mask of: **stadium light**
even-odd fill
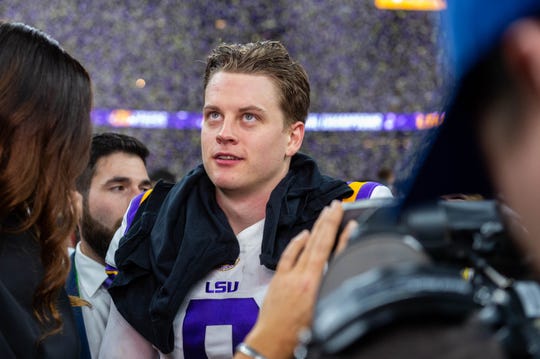
[[[375,0],[375,5],[378,9],[387,10],[401,10],[424,11],[438,11],[446,9],[446,0]]]

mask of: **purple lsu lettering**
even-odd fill
[[[238,291],[239,283],[238,281],[231,282],[227,281],[216,281],[218,282],[214,282],[212,287],[212,282],[206,282],[205,287],[205,292],[208,293],[230,293]]]

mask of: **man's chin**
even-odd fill
[[[115,231],[108,228],[99,223],[95,219],[87,217],[83,219],[82,228],[82,237],[88,245],[94,252],[98,256],[103,260],[104,260],[109,245],[114,235]]]

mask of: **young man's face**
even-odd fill
[[[201,133],[202,157],[205,168],[210,178],[219,190],[225,193],[245,194],[258,193],[270,193],[288,171],[291,156],[297,152],[303,139],[304,125],[300,121],[285,128],[284,115],[280,107],[277,87],[269,77],[260,75],[219,72],[212,76],[205,91],[205,102],[203,110],[203,123]]]
[[[83,200],[83,215],[81,229],[83,239],[101,256],[105,255],[108,245],[114,233],[121,223],[122,218],[132,198],[144,191],[152,187],[143,160],[136,155],[121,152],[117,152],[98,159],[90,186],[87,199]]]

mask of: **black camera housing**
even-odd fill
[[[356,202],[346,207],[344,223],[353,218],[359,222],[359,227],[351,237],[348,248],[331,262],[321,286],[308,348],[319,357],[332,354],[337,357],[353,345],[357,345],[394,325],[416,321],[466,322],[474,317],[489,329],[508,357],[540,358],[540,331],[537,324],[540,313],[540,286],[529,278],[529,267],[509,234],[504,208],[496,201],[441,200],[403,209],[397,200]]]

